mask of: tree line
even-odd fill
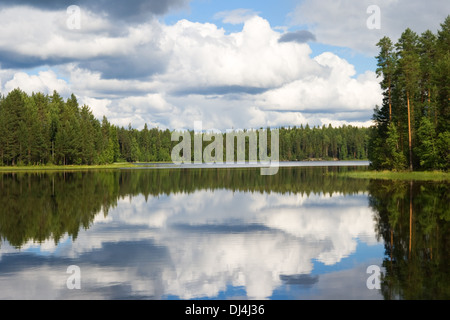
[[[375,124],[370,134],[369,155],[372,166],[376,169],[400,170],[404,169],[415,170],[448,170],[450,166],[450,108],[450,16],[447,17],[436,34],[428,30],[419,35],[407,27],[401,35],[397,42],[393,43],[389,37],[383,37],[377,44],[379,51],[377,58],[377,75],[382,79],[380,83],[383,93],[383,99],[382,106],[375,109],[373,117]]]
[[[64,100],[56,90],[51,95],[38,92],[30,95],[18,88],[0,97],[0,165],[8,166],[25,165],[86,165],[107,164],[117,162],[170,162],[172,149],[180,141],[172,141],[172,133],[169,129],[149,128],[146,123],[142,130],[135,129],[130,124],[127,128],[114,125],[104,116],[101,121],[94,116],[90,107],[86,105],[80,106],[74,94]],[[335,128],[330,125],[319,127],[306,125],[298,127],[279,128],[279,154],[280,160],[334,159],[338,160],[357,159],[368,159],[369,129],[350,126],[343,126]],[[191,140],[194,141],[195,131],[189,131]],[[203,142],[204,149],[209,142]],[[226,153],[224,144],[224,158]]]

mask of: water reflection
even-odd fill
[[[450,207],[449,184],[444,182],[384,181],[372,181],[369,186],[370,198],[370,206],[375,210],[377,223],[376,225],[377,233],[385,242],[386,254],[383,264],[386,271],[383,277],[382,292],[385,299],[450,299]]]
[[[42,174],[1,175],[0,226],[0,298],[80,299],[122,299],[127,298],[166,299],[225,298],[250,299],[394,298],[400,295],[389,295],[396,274],[389,271],[383,245],[394,247],[402,245],[386,241],[385,209],[386,189],[372,181],[343,179],[325,173],[357,169],[356,168],[281,168],[276,176],[260,176],[258,169],[152,170]],[[368,290],[366,267],[372,264],[386,267],[382,290]],[[66,268],[73,263],[81,268],[82,290],[68,290]],[[437,208],[440,203],[431,191],[427,193]],[[395,231],[395,241],[403,241],[403,233]],[[448,254],[440,253],[440,261],[448,262]],[[399,195],[396,199],[407,199],[407,195]],[[433,210],[434,217],[441,216]],[[441,238],[433,244],[440,245]]]

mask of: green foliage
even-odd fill
[[[443,132],[439,133],[437,141],[437,146],[439,163],[443,170],[449,170],[450,168],[450,131],[445,131],[447,132]]]
[[[394,169],[402,168],[406,165],[415,170],[448,170],[450,165],[449,131],[450,117],[449,103],[450,99],[450,52],[449,48],[450,30],[450,15],[441,25],[441,29],[435,34],[428,30],[419,35],[407,28],[395,44],[387,37],[382,38],[377,45],[379,49],[377,75],[381,78],[380,85],[384,92],[383,105],[379,108],[375,109],[373,119],[375,123],[370,135],[369,148],[369,159],[373,168],[377,170]]]
[[[326,126],[310,128],[308,124],[304,127],[280,128],[279,132],[280,146],[280,160],[285,161],[296,161],[316,159],[317,160],[359,160],[368,158],[368,140],[369,128],[342,125],[342,127],[334,128],[330,125]]]
[[[420,164],[422,168],[426,169],[430,169],[437,168],[439,164],[438,149],[436,132],[434,127],[431,121],[426,117],[424,117],[421,122],[420,126],[418,129],[417,134],[418,140],[416,148],[416,153],[420,159]]]
[[[169,129],[149,128],[146,123],[142,130],[135,129],[129,124],[128,128],[113,126],[105,116],[101,122],[95,118],[89,106],[79,106],[77,99],[73,94],[65,101],[55,90],[51,96],[40,93],[34,93],[30,96],[16,88],[5,97],[0,97],[0,165],[85,165],[108,164],[123,160],[129,162],[170,162],[172,149],[178,143],[171,140],[172,133]],[[314,159],[331,160],[368,159],[368,129],[349,126],[334,128],[331,125],[311,128],[307,125],[298,127],[279,128],[280,161],[288,160],[292,161]],[[204,141],[202,145],[204,149],[213,142]],[[194,131],[189,131],[192,141],[194,137]],[[246,148],[246,160],[248,160],[248,142]],[[268,129],[268,140],[270,143],[270,129]],[[226,141],[225,132],[221,138]],[[223,156],[227,155],[224,149]]]
[[[386,144],[385,142],[385,153],[384,162],[382,165],[384,168],[394,170],[400,170],[406,168],[406,157],[401,151],[399,147],[399,136],[395,124],[392,123],[388,125]]]
[[[34,93],[30,96],[18,89],[14,89],[5,97],[0,97],[0,120],[1,128],[0,149],[1,165],[36,165],[59,164],[63,165],[78,164],[94,164],[99,163],[100,155],[106,147],[101,142],[101,124],[93,115],[88,106],[79,107],[76,97],[72,94],[65,102],[55,90],[51,96],[40,93]]]

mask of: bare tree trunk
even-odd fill
[[[412,145],[411,126],[411,116],[410,105],[409,92],[407,92],[407,101],[408,119],[408,130],[409,148],[409,165],[410,171],[413,171],[412,156]]]
[[[392,111],[391,94],[391,81],[389,78],[389,88],[388,92],[389,98],[389,123],[391,123],[392,117]]]

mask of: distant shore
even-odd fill
[[[102,165],[46,165],[24,166],[0,166],[0,173],[15,172],[57,171],[74,171],[97,170],[112,169],[149,168],[155,167],[162,168],[238,168],[268,166],[265,163],[247,162],[243,164],[238,163],[230,164],[225,161],[221,164],[187,164],[177,165],[171,162],[162,162],[124,162]],[[351,166],[355,165],[362,166],[368,165],[368,160],[326,160],[308,159],[310,160],[294,161],[278,161],[278,167],[321,166]]]
[[[127,168],[136,166],[132,163],[124,162],[122,163],[117,163],[102,165],[46,165],[24,166],[0,166],[0,173],[15,172],[38,171],[67,171],[90,170],[113,169]]]
[[[0,173],[40,172],[58,172],[100,170],[126,169],[165,168],[226,168],[233,168],[258,167],[259,165],[254,163],[238,164],[228,164],[225,162],[222,164],[188,164],[176,165],[171,162],[161,162],[139,163],[120,162],[116,163],[103,165],[49,165],[27,166],[0,166]],[[337,173],[332,173],[344,177],[363,179],[407,180],[436,181],[450,181],[450,172],[438,171],[379,171],[366,170],[362,171],[349,171]],[[359,160],[306,160],[302,161],[281,161],[278,163],[279,167],[303,167],[326,166],[363,166],[368,165],[368,162]]]

